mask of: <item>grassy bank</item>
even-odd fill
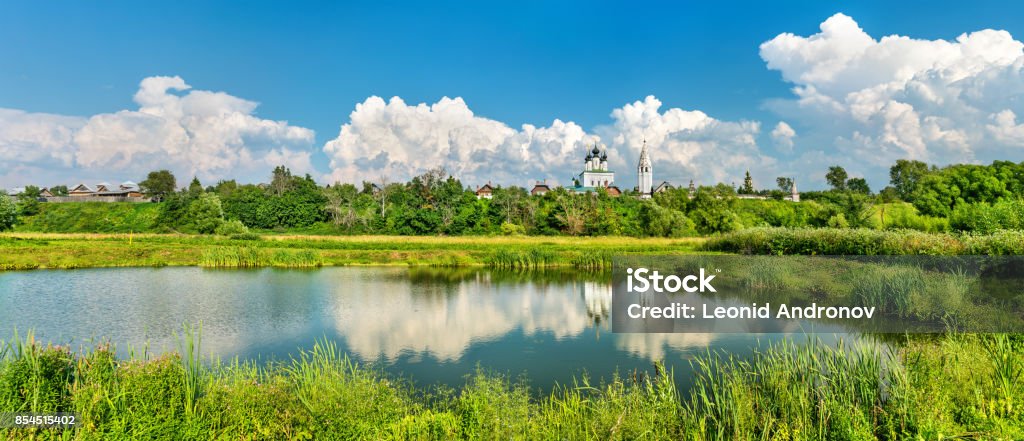
[[[153,232],[161,205],[153,203],[115,203],[93,202],[77,202],[73,203],[39,203],[39,213],[32,216],[23,216],[15,231],[32,232],[73,233],[108,233]]]
[[[565,267],[591,268],[607,266],[614,254],[678,254],[696,251],[701,239],[644,239],[613,237],[587,238],[553,237],[446,237],[247,235],[234,237],[185,235],[129,234],[76,234],[0,233],[0,269],[73,268],[98,267],[198,265],[216,267],[282,266],[291,267],[346,265],[488,266],[500,268]]]
[[[986,235],[931,233],[903,230],[840,229],[832,228],[812,229],[798,228],[755,228],[727,234],[709,239],[702,247],[706,250],[751,254],[859,255],[1024,255],[1024,231],[1003,231]]]
[[[0,367],[0,411],[77,411],[80,428],[74,432],[7,430],[7,438],[131,439],[772,439],[1021,439],[1024,435],[1024,387],[1018,381],[1024,368],[1022,341],[1003,335],[958,335],[905,343],[891,352],[872,346],[832,347],[812,342],[797,344],[789,342],[761,349],[747,361],[711,353],[696,358],[695,387],[681,393],[660,365],[649,372],[594,385],[584,378],[542,396],[533,393],[527,384],[481,370],[457,390],[435,387],[421,388],[353,363],[328,344],[319,344],[290,362],[262,367],[244,363],[200,364],[191,339],[184,346],[194,352],[146,359],[116,360],[110,347],[100,346],[76,355],[61,347],[43,347],[23,338],[8,346]]]

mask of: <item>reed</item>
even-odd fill
[[[316,250],[302,249],[295,250],[287,249],[269,249],[247,246],[243,247],[214,247],[204,250],[201,256],[199,265],[204,267],[225,268],[285,267],[290,268],[309,268],[323,266],[324,262],[322,256]]]
[[[288,361],[260,366],[252,362],[199,360],[199,328],[184,327],[182,355],[171,354],[149,359],[116,359],[108,344],[80,354],[37,344],[30,335],[13,338],[0,353],[0,410],[75,411],[82,420],[77,431],[0,429],[0,438],[67,439],[416,439],[677,439],[700,440],[770,439],[1024,439],[1023,389],[1020,383],[1024,352],[1020,335],[948,335],[933,339],[910,339],[884,347],[865,341],[829,344],[811,338],[803,342],[789,340],[759,348],[752,357],[738,358],[722,351],[695,355],[692,387],[681,390],[671,369],[659,363],[649,372],[635,372],[596,383],[583,376],[544,395],[533,392],[523,377],[517,379],[478,368],[460,388],[414,387],[408,382],[354,362],[328,341],[320,341]],[[46,359],[59,361],[64,370],[48,370]]]

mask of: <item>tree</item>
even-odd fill
[[[4,193],[0,191],[0,231],[4,231],[12,228],[17,223],[18,215],[18,209],[13,201]]]
[[[64,185],[55,186],[50,188],[50,193],[54,196],[60,196],[58,197],[68,196],[69,192],[68,187]]]
[[[194,196],[204,192],[204,188],[196,176],[190,183],[188,188],[188,192]]]
[[[847,180],[846,185],[847,189],[856,193],[867,195],[871,194],[870,188],[867,182],[864,178],[851,178]]]
[[[39,213],[40,209],[38,198],[41,196],[41,191],[39,187],[30,185],[25,187],[24,191],[18,195],[18,202],[20,215],[25,216],[31,216]]]
[[[754,189],[751,175],[750,174],[748,169],[745,174],[743,185],[740,192],[743,194],[753,194],[755,190]]]
[[[900,159],[890,169],[890,182],[900,198],[906,201],[910,199],[912,193],[923,176],[929,173],[929,168],[927,164],[921,161]]]
[[[175,176],[167,170],[151,171],[145,180],[140,183],[140,188],[149,196],[161,201],[169,194],[175,191],[177,186]]]
[[[361,220],[355,206],[355,202],[358,195],[358,191],[354,185],[346,183],[346,184],[337,183],[333,186],[329,186],[323,190],[326,198],[327,202],[325,207],[330,217],[335,225],[343,226],[349,229],[357,222]]]
[[[215,232],[221,225],[224,221],[224,214],[219,197],[211,193],[203,193],[189,205],[188,211],[189,219],[196,231],[205,234],[210,234]]]
[[[833,190],[840,191],[846,190],[848,175],[845,169],[840,166],[836,165],[830,167],[826,175],[826,180],[833,189]]]
[[[776,179],[777,185],[780,191],[788,193],[791,192],[793,184],[793,179],[786,177],[777,177]]]
[[[592,199],[589,194],[583,195],[571,194],[559,188],[559,193],[556,198],[557,203],[556,207],[558,212],[554,215],[561,225],[564,233],[574,236],[582,234],[585,230],[587,215]]]
[[[662,237],[681,237],[695,235],[696,233],[694,223],[681,212],[677,210],[661,207],[654,203],[644,203],[640,210],[640,215],[646,234],[651,236]]]
[[[290,171],[287,167],[280,165],[273,170],[271,183],[270,184],[270,190],[273,195],[280,196],[292,188],[293,181],[293,177]]]

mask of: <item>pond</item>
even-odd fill
[[[0,272],[0,327],[7,336],[32,330],[38,340],[89,347],[100,341],[114,342],[121,356],[146,351],[152,354],[179,349],[183,324],[202,324],[201,353],[222,359],[284,360],[322,339],[336,343],[339,349],[356,359],[424,385],[434,384],[461,385],[477,366],[515,376],[526,375],[532,387],[544,389],[568,383],[586,373],[593,379],[608,379],[614,372],[651,371],[653,361],[662,360],[673,369],[682,386],[688,383],[691,357],[711,351],[725,351],[742,357],[786,334],[612,334],[610,325],[611,291],[610,276],[567,272],[505,272],[476,269],[423,269],[400,267],[332,267],[313,270],[213,270],[190,267],[167,267]],[[841,327],[822,326],[815,336],[828,344],[845,335]],[[805,340],[803,332],[796,329],[792,337]]]

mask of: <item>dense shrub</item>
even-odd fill
[[[908,255],[987,254],[999,255],[1008,254],[1024,254],[1024,231],[1003,231],[990,235],[970,235],[934,234],[905,230],[837,229],[832,228],[814,229],[757,228],[745,230],[709,239],[704,246],[708,250],[755,254],[860,255]]]
[[[224,221],[224,213],[218,196],[210,193],[203,193],[190,204],[188,210],[188,218],[192,226],[196,232],[206,234],[214,233],[221,225]]]
[[[65,411],[69,402],[71,381],[73,374],[73,360],[67,347],[52,346],[40,347],[29,338],[29,342],[20,342],[20,347],[16,348],[16,358],[10,362],[0,365],[0,411],[36,412],[46,412]]]
[[[249,233],[248,228],[239,220],[235,219],[235,220],[224,221],[221,225],[217,227],[215,233],[219,235],[231,236]]]
[[[956,230],[988,234],[1003,229],[1024,230],[1024,199],[1005,199],[994,203],[979,202],[957,205],[949,219],[950,226]]]
[[[12,228],[16,223],[18,219],[18,210],[12,199],[5,194],[0,194],[0,231],[4,231]]]
[[[903,202],[899,203],[882,204],[876,208],[875,213],[877,224],[886,229],[893,229],[898,230],[903,229],[914,230],[932,233],[948,232],[950,228],[950,224],[948,218],[943,218],[921,215],[913,205]]]

